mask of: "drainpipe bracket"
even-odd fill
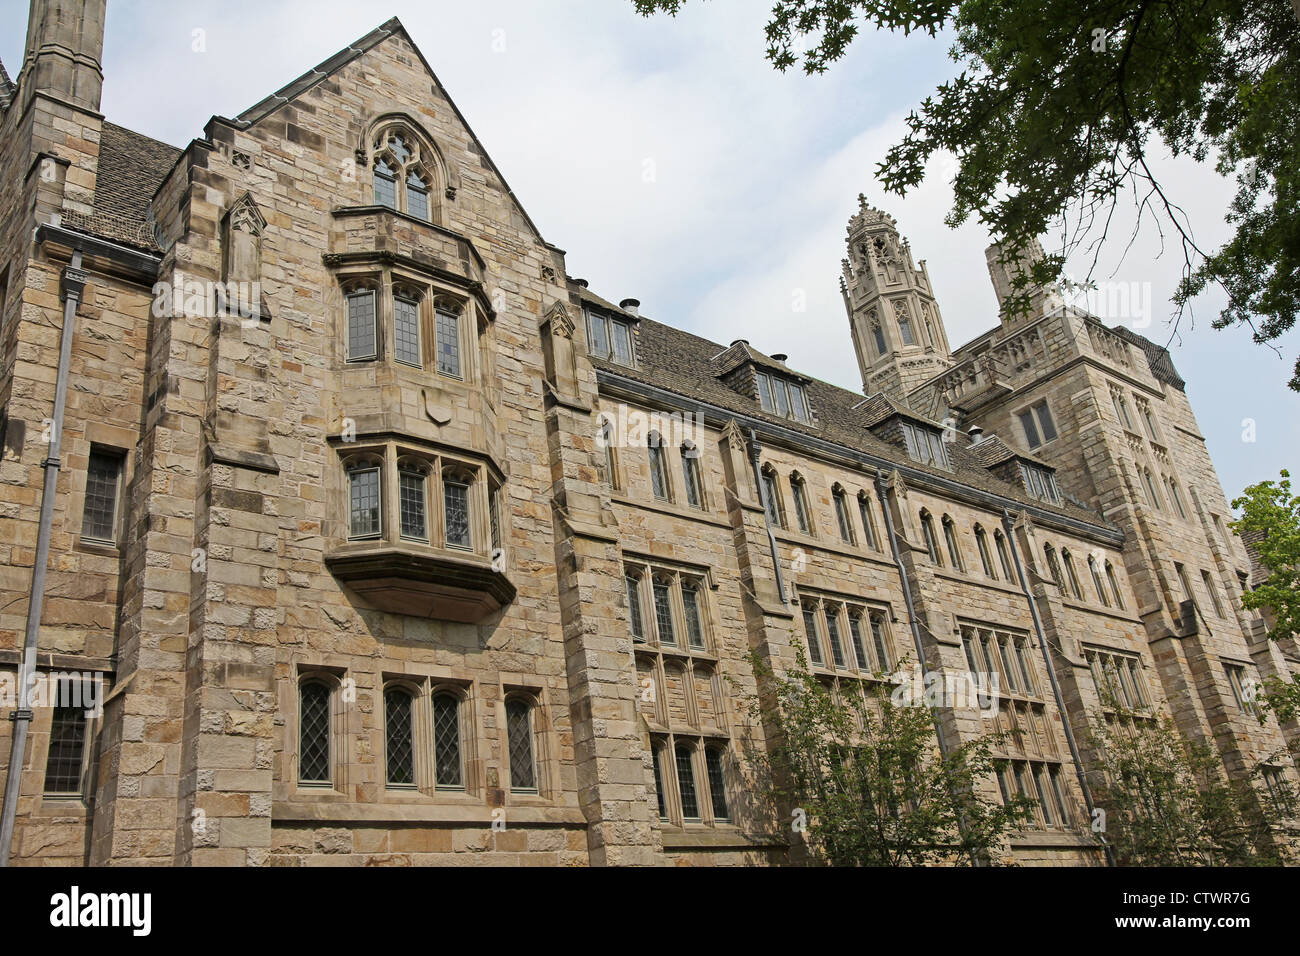
[[[11,722],[24,721],[30,721],[34,719],[34,711],[30,709],[20,709],[11,712],[7,717]]]

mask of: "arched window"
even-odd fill
[[[1106,587],[1099,567],[1095,556],[1091,555],[1088,558],[1088,565],[1091,577],[1099,598],[1103,606],[1109,607],[1111,603],[1106,592]]]
[[[820,638],[817,623],[817,612],[815,604],[809,602],[803,607],[802,614],[809,653],[810,662],[818,666],[822,666],[824,658],[822,654]]]
[[[1116,606],[1122,610],[1126,608],[1114,569],[1110,561],[1105,561],[1105,571]]]
[[[299,725],[298,780],[301,785],[330,785],[332,781],[332,706],[333,694],[331,685],[318,678],[306,678],[299,683]]]
[[[952,568],[959,571],[964,570],[964,564],[961,557],[955,529],[955,524],[948,515],[944,515],[942,522],[944,535]]]
[[[906,346],[912,346],[916,344],[915,337],[910,317],[903,306],[896,305],[897,323],[899,328],[902,344]]]
[[[870,614],[870,621],[873,643],[877,658],[877,663],[881,672],[888,673],[893,665],[893,659],[890,651],[888,635],[886,631],[884,618],[879,614]]]
[[[677,646],[677,641],[674,615],[672,605],[672,578],[666,575],[655,575],[652,580],[652,591],[656,626],[660,645]]]
[[[508,750],[510,768],[511,790],[518,792],[534,792],[538,789],[535,747],[534,706],[530,699],[519,697],[510,697],[506,703]]]
[[[763,501],[769,523],[783,530],[786,526],[784,509],[779,490],[779,485],[774,468],[770,465],[764,465],[761,472]]]
[[[1187,515],[1176,481],[1172,478],[1168,478],[1168,485],[1169,497],[1180,517],[1186,521]]]
[[[997,576],[994,568],[985,530],[977,523],[974,527],[974,533],[982,567],[985,575],[991,579],[996,580]]]
[[[682,445],[680,450],[681,454],[684,485],[688,504],[695,508],[702,508],[704,503],[702,475],[700,465],[701,452],[693,441],[687,440]]]
[[[870,314],[870,326],[872,337],[874,341],[878,357],[884,356],[888,352],[888,348],[882,326],[873,310]]]
[[[839,532],[843,542],[853,546],[856,542],[851,517],[847,503],[847,496],[845,490],[837,484],[832,489],[833,500]]]
[[[829,604],[824,607],[828,641],[834,666],[838,668],[844,668],[846,664],[839,626],[839,606]]]
[[[701,596],[699,580],[683,577],[681,584],[681,590],[685,622],[688,641],[691,647],[697,649],[704,649],[706,645],[704,620],[701,605]]]
[[[440,690],[432,695],[432,719],[435,766],[435,784],[439,789],[464,789],[464,775],[462,755],[461,697],[451,690]]]
[[[398,461],[400,526],[403,539],[427,542],[429,537],[427,513],[428,491],[428,466],[420,459],[404,458]]]
[[[790,477],[791,491],[799,529],[802,533],[809,534],[813,533],[812,519],[806,491],[806,484],[803,478],[798,472],[793,472]]]
[[[432,221],[432,209],[430,199],[434,183],[433,164],[437,161],[431,156],[426,157],[418,139],[398,124],[381,128],[373,141],[373,191],[375,204],[393,209],[424,221]]]
[[[675,758],[683,817],[687,821],[699,821],[700,815],[695,780],[693,747],[684,743],[678,743],[675,750]]]
[[[1066,587],[1062,572],[1055,549],[1049,544],[1044,544],[1044,552],[1048,569],[1051,576],[1063,594]]]
[[[942,566],[938,542],[935,533],[932,517],[929,512],[923,510],[920,515],[921,527],[925,546],[931,563],[937,566]]]
[[[384,690],[386,783],[390,786],[403,788],[416,786],[414,742],[413,695],[409,690],[399,686],[393,686]]]
[[[654,496],[658,499],[666,501],[670,500],[670,490],[662,439],[659,433],[652,431],[647,437],[651,485]]]
[[[453,465],[444,469],[442,475],[445,543],[448,548],[472,550],[473,544],[471,497],[471,489],[474,478],[473,473],[460,466]]]
[[[1062,559],[1067,581],[1071,592],[1076,599],[1083,600],[1083,593],[1077,576],[1072,557],[1068,549],[1063,549],[1062,554]]]
[[[861,491],[858,496],[859,510],[864,532],[865,541],[868,547],[874,550],[880,550],[879,540],[876,533],[872,511],[871,499],[867,491]]]
[[[379,459],[369,456],[361,456],[350,461],[347,466],[347,477],[349,489],[349,540],[373,539],[382,536],[382,465]]]
[[[994,538],[997,551],[1004,578],[1010,582],[1014,582],[1015,576],[1013,569],[1012,561],[1006,540],[1001,531],[995,531]]]
[[[1151,471],[1146,468],[1142,468],[1141,472],[1147,498],[1149,503],[1157,510],[1161,510],[1161,503]]]
[[[640,588],[640,577],[631,573],[625,573],[625,589],[629,608],[630,628],[633,637],[634,643],[646,643],[646,632]]]
[[[705,757],[712,812],[715,821],[727,821],[729,816],[724,767],[724,748],[720,745],[708,745],[705,750]]]

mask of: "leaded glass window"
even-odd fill
[[[699,460],[701,451],[694,444],[688,442],[682,446],[681,452],[684,482],[688,504],[692,507],[699,508],[703,506],[701,473]]]
[[[931,563],[937,566],[942,564],[933,526],[932,517],[928,514],[922,514],[921,521],[924,543]]]
[[[426,542],[428,537],[426,511],[426,477],[421,472],[409,469],[402,469],[399,473],[401,532],[402,537]]]
[[[386,159],[381,157],[375,162],[373,179],[374,195],[375,204],[394,209],[397,207],[396,192],[396,170],[388,163]]]
[[[866,544],[873,550],[880,550],[873,520],[871,503],[869,497],[864,493],[859,496],[858,500]]]
[[[811,518],[806,493],[806,488],[804,483],[801,479],[791,478],[791,488],[799,530],[806,534],[812,534]]]
[[[631,632],[635,642],[644,643],[645,639],[644,621],[641,600],[639,579],[631,574],[625,576],[625,587],[628,601]]]
[[[653,589],[656,622],[658,629],[660,643],[673,646],[677,644],[671,606],[671,591],[669,583],[663,580],[654,580]]]
[[[772,394],[771,381],[767,376],[760,373],[757,376],[757,381],[760,406],[762,410],[770,413],[775,411],[775,406]]]
[[[955,524],[946,515],[943,521],[943,530],[951,565],[954,570],[963,570],[964,566],[962,561],[958,544],[956,538]]]
[[[789,384],[791,412],[793,417],[798,421],[805,422],[809,419],[804,393],[801,386]]]
[[[375,293],[368,289],[347,294],[347,361],[356,361],[377,358],[377,350]]]
[[[122,465],[122,456],[97,450],[91,452],[88,460],[86,490],[83,508],[82,537],[99,541],[112,542],[116,540],[116,518],[119,484]]]
[[[648,438],[648,447],[650,474],[652,491],[656,498],[662,500],[669,500],[668,481],[661,437],[656,433],[651,433]]]
[[[864,645],[861,629],[860,618],[852,613],[849,618],[850,638],[857,665],[860,670],[867,671],[871,670],[871,664]]]
[[[444,504],[446,539],[447,546],[467,549],[472,547],[471,538],[469,496],[469,485],[464,482],[452,480],[444,480]]]
[[[625,323],[617,321],[611,321],[612,341],[612,358],[616,363],[626,366],[632,366],[633,360],[631,334],[629,326]]]
[[[376,467],[356,467],[349,472],[350,494],[350,523],[349,538],[375,538],[381,534],[381,510],[380,469]]]
[[[461,377],[461,368],[459,330],[460,318],[458,314],[444,309],[438,309],[436,315],[436,367],[439,372],[454,377]]]
[[[655,743],[652,747],[652,756],[655,786],[656,809],[660,820],[667,820],[666,797],[664,789],[664,778],[662,768],[662,756],[663,746]]]
[[[823,661],[818,633],[815,608],[805,608],[802,613],[811,662],[818,666],[822,665]]]
[[[460,789],[463,785],[461,753],[460,698],[450,692],[439,692],[432,697],[435,767],[435,784],[439,787]]]
[[[706,764],[713,816],[715,820],[726,821],[729,817],[721,747],[709,747],[705,750]]]
[[[389,785],[405,787],[415,785],[415,768],[413,738],[412,698],[410,693],[400,688],[389,688],[384,693],[385,717],[385,734],[386,780]]]
[[[683,816],[687,820],[698,820],[700,816],[695,781],[692,749],[686,745],[678,745],[676,749],[676,764]]]
[[[331,780],[330,745],[330,713],[332,694],[330,687],[319,681],[302,681],[300,689],[299,726],[299,782],[311,784],[328,784]]]
[[[784,528],[784,523],[779,503],[777,482],[775,474],[769,470],[764,470],[762,474],[766,512],[769,523],[777,527]]]
[[[394,315],[395,357],[398,362],[417,367],[423,366],[420,342],[420,310],[419,303],[413,299],[402,297],[394,297]]]
[[[872,324],[871,331],[876,347],[878,356],[882,356],[887,353],[888,349],[885,337],[884,336],[882,327],[878,321]]]
[[[418,173],[412,170],[408,173],[406,181],[407,193],[407,213],[416,218],[427,221],[429,220],[429,188]]]
[[[884,624],[881,618],[873,615],[870,619],[870,623],[878,666],[882,672],[887,672],[892,666],[892,662],[888,647],[888,641],[884,629]]]
[[[506,703],[508,745],[510,764],[511,788],[517,791],[537,790],[532,721],[532,705],[524,700],[513,698]]]
[[[1105,570],[1107,578],[1111,588],[1112,595],[1118,608],[1125,609],[1125,604],[1119,586],[1118,580],[1112,564],[1108,560],[1105,564]]]
[[[692,648],[703,649],[705,645],[699,599],[698,585],[693,581],[684,581],[682,585],[682,595],[688,640]]]
[[[904,313],[898,314],[898,326],[900,330],[902,344],[906,346],[911,346],[916,344],[910,317]]]
[[[607,320],[604,317],[589,313],[589,347],[592,355],[602,358],[607,358],[610,352]]]
[[[851,519],[848,509],[846,496],[843,490],[837,490],[832,493],[841,540],[849,544],[855,544]]]
[[[67,707],[61,706],[54,709],[49,739],[43,792],[54,795],[73,795],[82,793],[82,771],[87,733],[87,720],[85,707]]]
[[[828,640],[832,654],[832,659],[836,667],[841,668],[845,667],[845,661],[838,623],[838,611],[833,607],[826,607],[826,620]]]
[[[1001,532],[994,532],[995,543],[1003,573],[1006,580],[1012,581],[1014,577],[1011,559],[1006,541]]]
[[[986,533],[982,527],[976,526],[975,531],[975,537],[984,575],[996,581],[997,576],[993,566]]]

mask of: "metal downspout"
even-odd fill
[[[1085,801],[1089,816],[1089,824],[1095,817],[1095,806],[1091,790],[1086,778],[1076,740],[1070,722],[1049,650],[1047,640],[1035,601],[1030,589],[1014,532],[1014,522],[1009,512],[1004,509],[1002,523],[1011,550],[1022,592],[1026,598],[1044,662],[1078,779]],[[1113,847],[1104,838],[1102,843],[1108,866],[1116,866]]]
[[[33,716],[29,691],[34,687],[39,631],[42,614],[56,487],[61,465],[59,457],[76,312],[84,291],[86,276],[81,270],[83,253],[78,249],[73,251],[71,263],[62,273],[61,290],[64,305],[53,417],[46,457],[43,463],[44,476],[38,538],[33,570],[23,653],[18,675],[17,709],[10,714],[14,729],[7,774],[2,815],[0,819],[0,867],[8,867],[12,844],[29,728]]]

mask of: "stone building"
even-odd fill
[[[953,704],[938,711],[940,746],[1015,727],[999,787],[1033,794],[1039,815],[1011,847],[1023,863],[1098,864],[1088,826],[1090,755],[1082,731],[1107,679],[1136,707],[1173,714],[1188,737],[1212,742],[1232,775],[1268,762],[1274,781],[1296,778],[1284,746],[1298,728],[1261,725],[1248,713],[1251,682],[1291,666],[1236,600],[1251,568],[1170,355],[1140,336],[1039,295],[1035,309],[952,351],[929,282],[890,217],[862,202],[849,226],[843,290],[866,393],[837,389],[739,341],[725,347],[640,315],[636,300],[608,301],[566,273],[564,251],[544,240],[400,23],[393,19],[236,118],[215,117],[181,150],[110,123],[99,111],[105,0],[32,0],[25,59],[13,82],[0,70],[0,432],[0,689],[16,718],[0,736],[0,766],[14,799],[13,864],[493,864],[578,865],[783,863],[792,841],[753,818],[740,754],[764,743],[743,702],[758,689],[749,654],[784,668],[800,646],[824,679],[849,690],[922,660],[927,670],[996,675],[997,712]],[[995,285],[1006,294],[1009,272],[991,255]]]

